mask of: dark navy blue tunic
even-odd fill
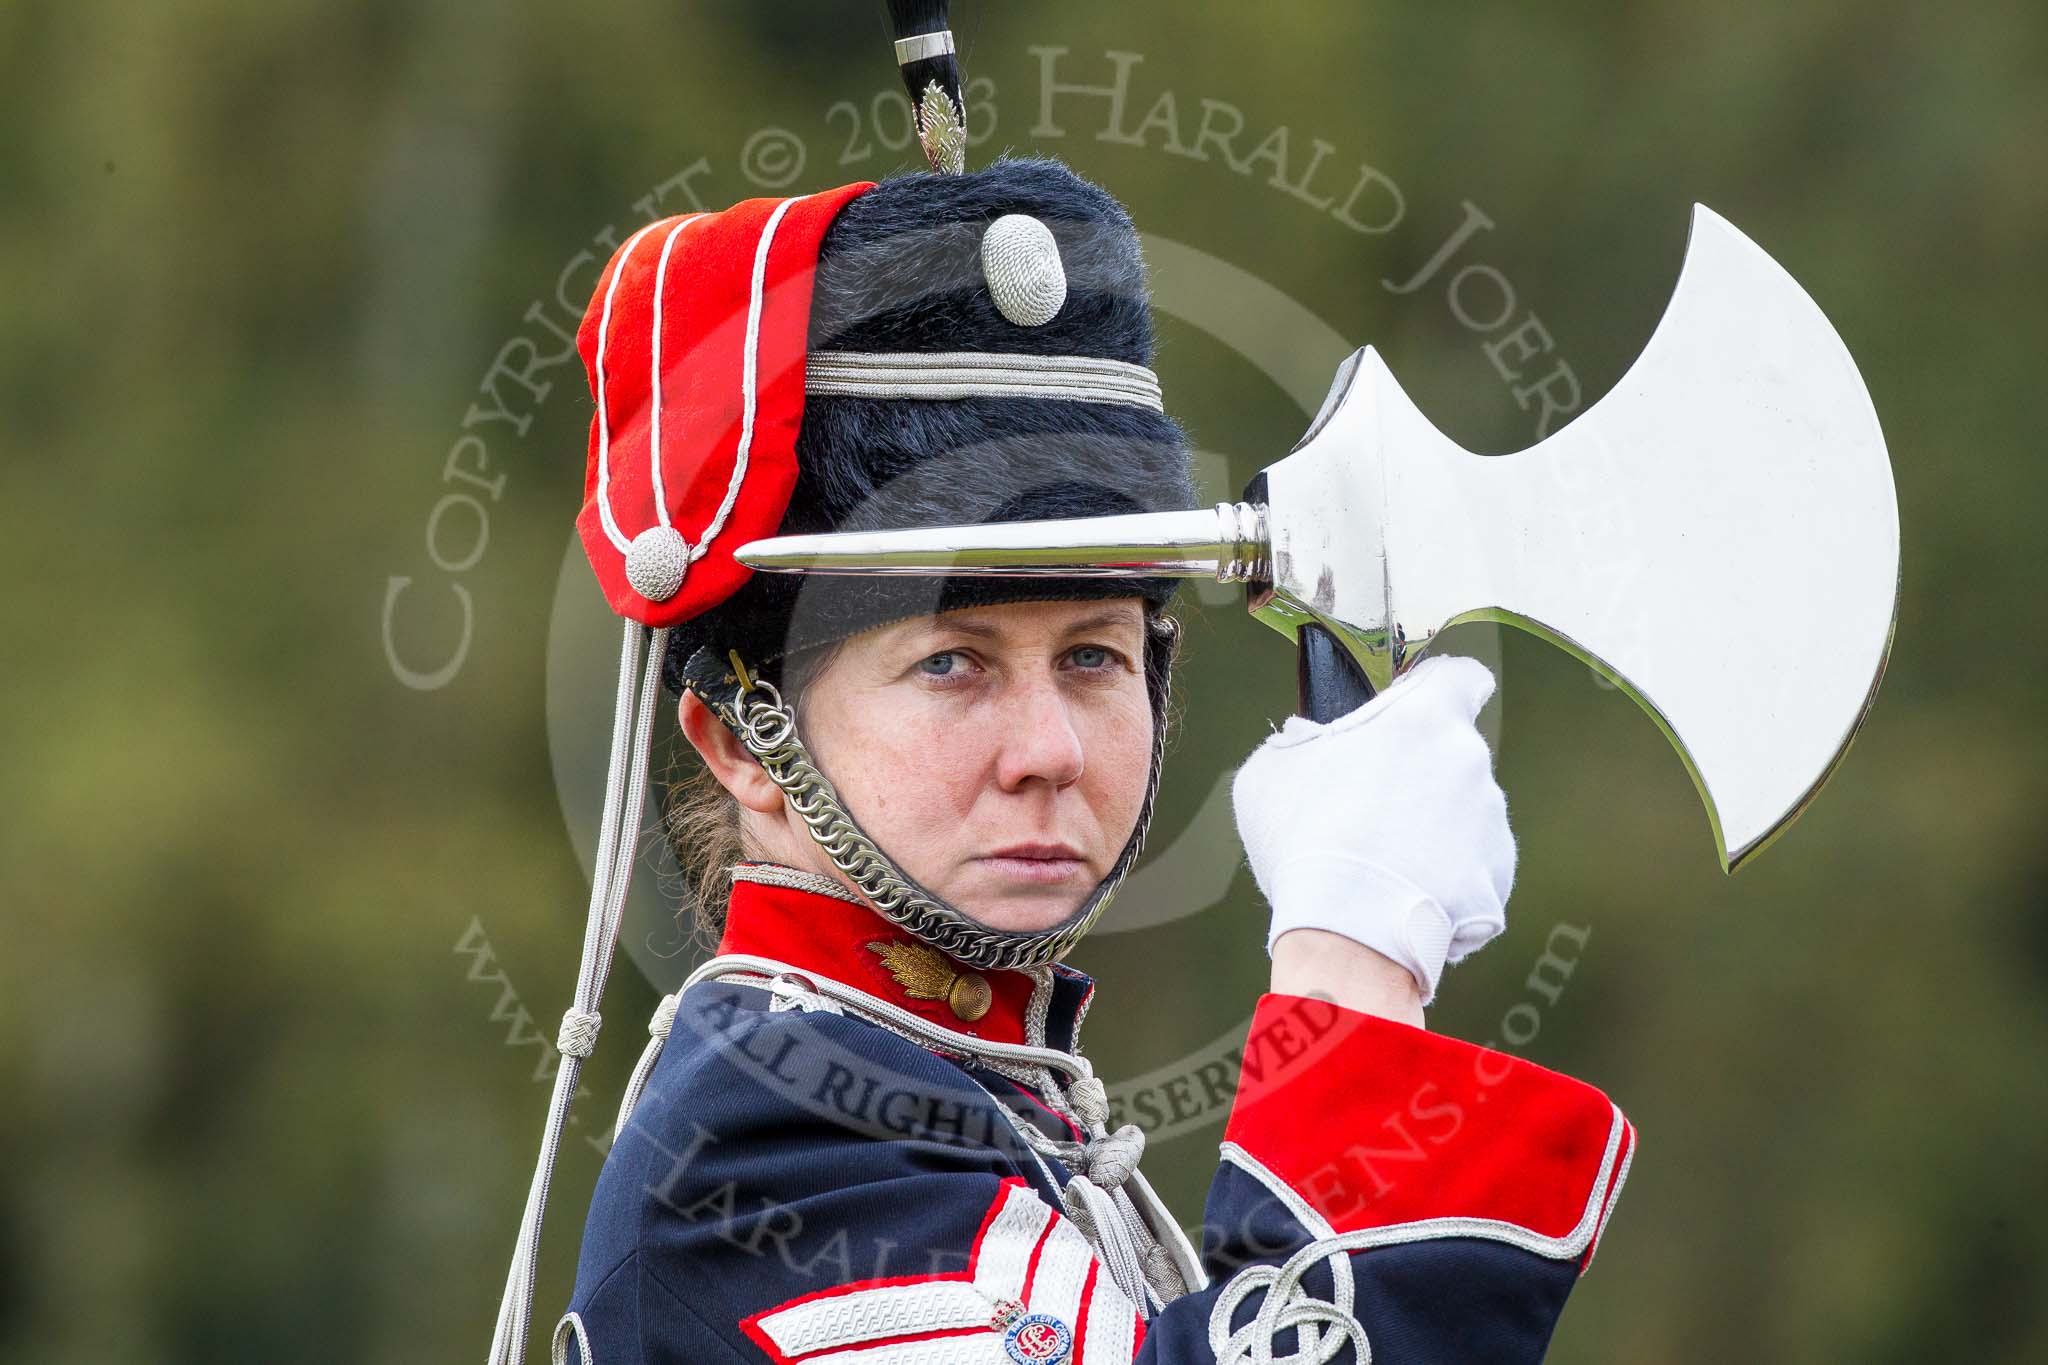
[[[900,1365],[1250,1360],[1247,1328],[1266,1308],[1276,1356],[1298,1350],[1303,1316],[1339,1314],[1365,1335],[1376,1364],[1538,1361],[1625,1177],[1634,1132],[1598,1090],[1517,1059],[1312,999],[1268,994],[1257,1003],[1199,1245],[1209,1284],[1149,1312],[1124,1294],[1061,1208],[1067,1168],[1023,1139],[1023,1125],[1061,1141],[1084,1136],[1018,1076],[928,1047],[852,1013],[774,1007],[764,985],[707,979],[683,993],[664,1053],[604,1168],[588,1219],[573,1300],[569,1358],[600,1365],[682,1361],[695,1365]],[[970,1025],[942,1001],[913,995],[887,968],[883,946],[914,942],[866,908],[810,892],[740,883],[721,950],[769,957],[841,981],[962,1033],[1071,1050],[1094,983],[1070,967],[986,974],[995,1002]],[[1273,1282],[1290,1255],[1325,1240],[1293,1287]],[[1357,1360],[1351,1337],[1334,1360]]]

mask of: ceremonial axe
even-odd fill
[[[1708,809],[1723,866],[1731,871],[1794,820],[1842,758],[1870,705],[1891,645],[1898,596],[1899,534],[1891,467],[1871,400],[1846,347],[1820,310],[1785,270],[1723,218],[1699,205],[1673,299],[1644,351],[1612,392],[1560,431],[1515,455],[1475,457],[1435,429],[1369,346],[1343,361],[1321,410],[1295,449],[1254,478],[1241,501],[1206,510],[766,539],[741,548],[738,561],[759,570],[877,574],[1208,576],[1247,584],[1251,613],[1297,640],[1303,714],[1326,721],[1362,703],[1417,661],[1441,629],[1467,621],[1502,621],[1556,643],[1610,679],[1649,713],[1683,757]]]

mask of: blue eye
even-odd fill
[[[1107,650],[1099,647],[1078,647],[1071,656],[1078,666],[1085,669],[1093,669],[1105,667],[1111,661]]]
[[[921,672],[928,676],[940,677],[950,675],[956,671],[955,665],[959,657],[955,651],[946,651],[929,656],[920,661],[918,667]]]

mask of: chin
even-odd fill
[[[990,928],[1010,932],[1033,932],[1053,928],[1065,922],[1078,910],[1094,887],[1092,882],[1088,891],[1079,895],[1064,891],[1056,894],[1008,892],[979,888],[956,897],[946,896],[949,901],[978,922]]]

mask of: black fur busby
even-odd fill
[[[808,331],[811,352],[973,353],[1088,357],[1150,366],[1154,339],[1136,230],[1117,201],[1055,161],[1018,159],[962,175],[916,173],[885,181],[847,204],[822,239]],[[1185,438],[1172,418],[1143,406],[1052,397],[882,398],[814,395],[806,397],[796,449],[799,469],[782,534],[867,530],[1183,509],[1196,505]],[[756,573],[730,600],[673,631],[668,678],[675,686],[683,663],[696,649],[733,650],[772,675],[781,657],[909,616],[988,602],[1141,595],[1156,606],[1172,594],[1173,581],[1093,578],[853,577]],[[981,239],[993,220],[1026,214],[1050,228],[1066,279],[1066,299],[1042,325],[1018,325],[999,310],[981,266]]]

